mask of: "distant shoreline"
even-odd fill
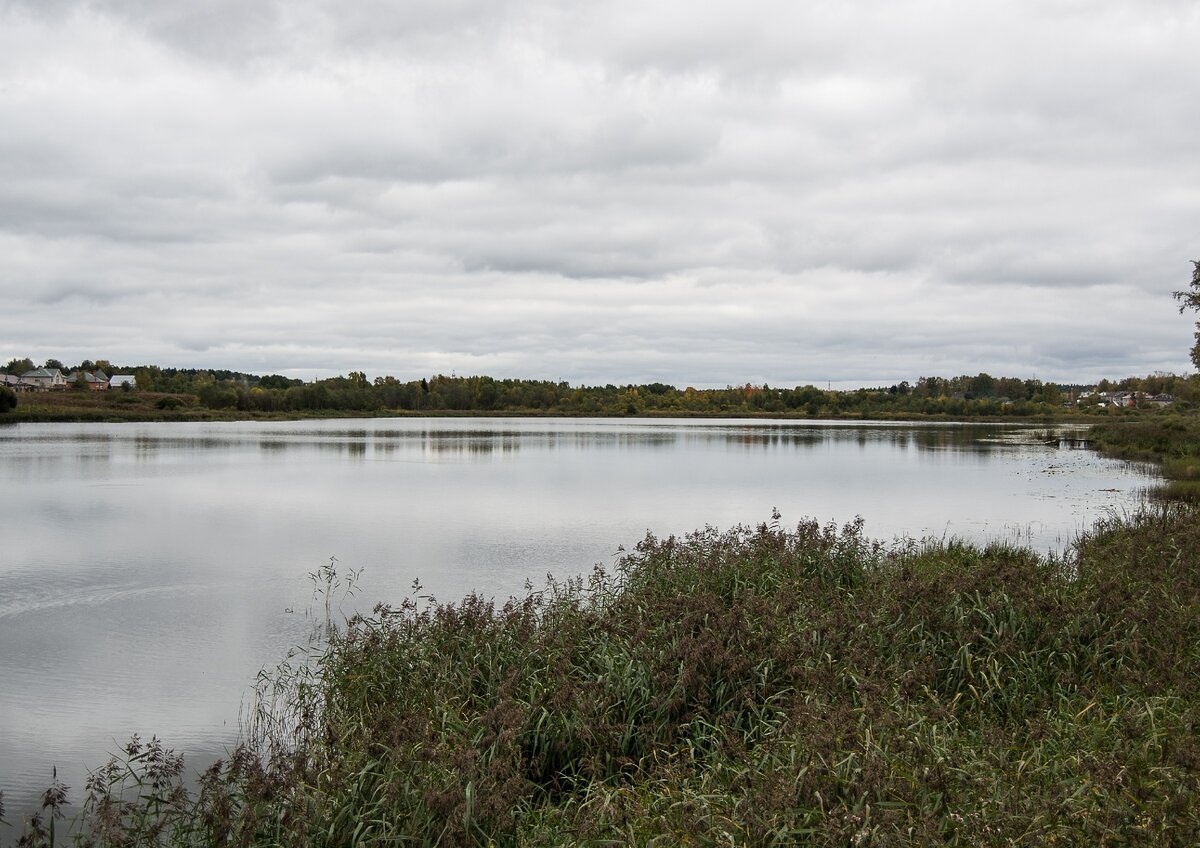
[[[826,415],[815,416],[795,413],[733,411],[725,413],[674,411],[653,411],[629,414],[580,413],[559,411],[527,410],[483,411],[477,410],[433,410],[425,411],[391,410],[364,411],[358,410],[333,410],[262,413],[220,410],[157,411],[151,413],[69,408],[60,410],[19,410],[0,417],[0,425],[24,423],[105,423],[287,421],[353,419],[495,418],[650,420],[684,419],[697,420],[761,420],[854,422],[859,421],[902,422],[953,422],[1031,424],[1095,424],[1098,418],[1078,414],[1026,416],[966,416],[943,413],[934,414],[904,413],[865,416],[860,414]]]
[[[266,411],[230,408],[212,409],[196,402],[195,396],[139,391],[95,393],[56,392],[23,394],[17,409],[0,415],[0,425],[18,423],[92,423],[233,421],[283,421],[385,418],[496,418],[500,417],[635,420],[692,419],[726,420],[730,419],[811,421],[904,421],[1051,424],[1088,424],[1111,419],[1109,414],[1087,414],[1071,411],[1019,415],[973,414],[969,412],[930,412],[872,410],[869,414],[857,409],[834,414],[824,410],[814,415],[805,410],[720,410],[648,409],[630,412],[522,408],[453,410],[449,409],[410,410],[404,409],[301,409]],[[1117,411],[1117,418],[1151,416],[1156,411]]]

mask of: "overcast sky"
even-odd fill
[[[863,385],[976,372],[1074,382],[1188,368],[1195,315],[1179,316],[1170,292],[1187,286],[1200,240],[1200,4],[1170,0],[1004,0],[1000,2],[652,2],[256,0],[0,0],[0,355],[221,368],[313,378],[358,370],[407,378],[449,372],[594,383],[654,381],[707,387],[742,383]]]

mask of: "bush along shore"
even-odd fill
[[[1154,503],[1137,515],[1101,521],[1062,559],[1004,545],[977,546],[951,541],[881,545],[852,525],[707,529],[681,539],[648,537],[611,567],[496,605],[478,596],[443,605],[418,595],[353,620],[305,662],[294,661],[261,679],[257,714],[241,747],[185,791],[180,760],[158,743],[139,743],[91,777],[78,839],[89,845],[904,845],[1198,845],[1200,834],[1200,521],[1187,504]],[[62,799],[50,792],[40,820],[26,825],[25,845],[51,844],[50,824]]]

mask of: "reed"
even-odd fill
[[[92,778],[79,840],[87,845],[873,845],[1200,845],[1200,520],[1187,505],[1154,504],[1133,516],[1103,520],[1061,559],[1006,545],[974,546],[950,539],[885,545],[866,538],[861,524],[758,525],[644,540],[613,565],[497,604],[477,595],[442,604],[414,589],[411,596],[352,620],[260,681],[259,706],[241,747],[204,774],[196,791],[182,790],[178,762],[160,743],[135,744]],[[323,575],[327,599],[337,592],[333,571]],[[28,845],[46,844],[45,835],[27,831]]]
[[[1168,501],[1200,504],[1200,417],[1192,414],[1106,422],[1094,426],[1089,434],[1093,444],[1103,453],[1119,458],[1157,464],[1166,482],[1151,493],[1155,496]]]
[[[1160,463],[1164,463],[1164,475],[1172,479],[1200,479],[1200,416],[1193,414],[1178,414],[1163,416],[1149,416],[1103,422],[1092,426],[1089,431],[1089,439],[1093,445],[1106,454],[1124,459]]]

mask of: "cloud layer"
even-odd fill
[[[1183,287],[1200,252],[1200,52],[1200,13],[1193,2],[1056,2],[667,3],[470,0],[432,4],[309,1],[166,4],[149,0],[0,0],[0,355],[236,368],[308,377],[356,370],[407,377],[450,371],[598,383],[655,380],[700,386],[742,382],[863,384],[979,370],[1065,381],[1187,368],[1193,319],[1176,314],[1170,292]]]

